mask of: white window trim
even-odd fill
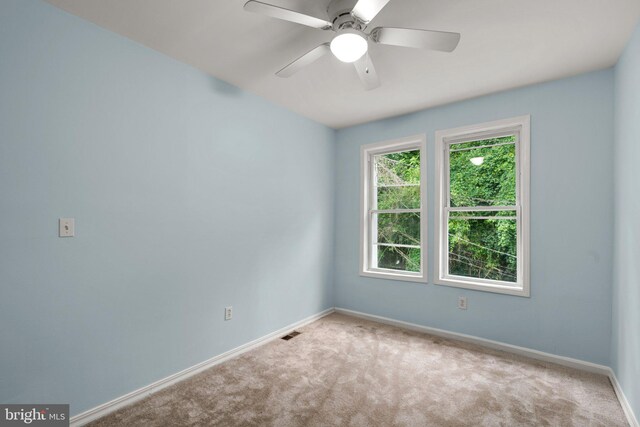
[[[434,249],[435,257],[434,284],[526,297],[530,297],[530,115],[516,117],[480,124],[452,129],[437,131],[435,143],[436,161],[436,180],[435,245]],[[444,234],[447,229],[444,212],[447,202],[447,188],[448,176],[442,176],[446,172],[445,167],[445,141],[488,136],[502,131],[519,129],[518,155],[516,159],[518,197],[517,195],[516,209],[519,213],[518,230],[518,282],[514,284],[500,281],[471,278],[446,274],[447,270],[446,262],[448,258],[443,251],[449,250],[443,246],[448,243]]]
[[[360,213],[361,222],[360,233],[360,275],[368,277],[427,283],[427,225],[426,214],[427,210],[426,201],[426,166],[427,162],[426,143],[426,135],[421,134],[404,138],[365,145],[361,146],[361,166],[360,170],[361,178]],[[369,264],[371,245],[369,233],[369,198],[372,188],[370,159],[377,154],[412,150],[419,149],[421,158],[420,167],[420,190],[421,205],[420,209],[421,269],[420,273],[405,272],[386,269],[369,269]]]

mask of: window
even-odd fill
[[[436,243],[435,282],[439,284],[529,297],[529,136],[530,120],[529,115],[485,124],[436,132],[436,205]]]
[[[425,201],[426,157],[425,152],[426,140],[423,135],[404,139],[363,146],[361,152],[362,168],[361,227],[361,263],[360,274],[365,276],[387,278],[412,281],[426,281],[426,261],[424,243],[426,239]]]

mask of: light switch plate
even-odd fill
[[[59,218],[59,237],[74,237],[75,233],[75,222],[74,218]]]

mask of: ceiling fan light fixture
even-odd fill
[[[330,49],[336,58],[343,62],[352,63],[361,58],[368,51],[368,43],[366,37],[358,31],[354,30],[344,30],[334,37],[330,44]]]

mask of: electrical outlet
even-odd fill
[[[462,296],[461,295],[458,299],[458,309],[465,310],[467,310],[467,298]]]
[[[233,308],[232,306],[228,306],[230,307],[225,307],[225,321],[231,320],[232,318],[233,312],[232,314]]]
[[[74,218],[59,218],[59,237],[75,237],[75,222]]]

